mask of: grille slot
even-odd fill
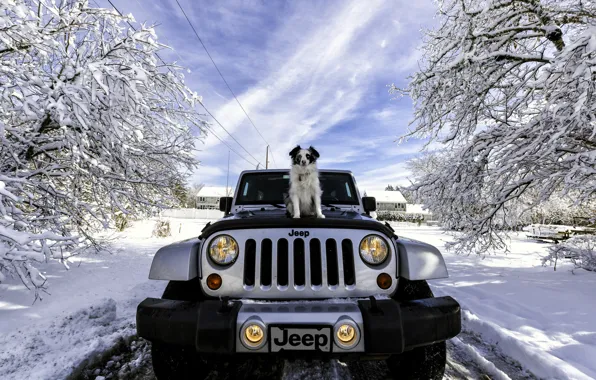
[[[305,286],[305,245],[303,239],[295,239],[293,248],[294,248],[293,256],[294,260],[293,259],[294,279],[294,284],[297,286]]]
[[[310,268],[311,284],[314,286],[322,286],[322,270],[321,245],[319,239],[312,239],[309,244],[310,244]]]
[[[280,286],[288,286],[289,279],[288,278],[289,265],[288,250],[288,243],[287,239],[281,239],[277,241],[277,284]]]
[[[260,279],[261,285],[266,286],[271,286],[272,280],[272,241],[269,239],[263,239],[261,246],[261,251],[260,274]]]
[[[326,251],[327,273],[327,278],[329,286],[335,286],[339,285],[339,273],[337,251],[337,245],[335,239],[326,239]]]
[[[350,239],[343,239],[342,242],[342,259],[344,275],[344,281],[346,286],[354,285],[356,281],[355,276],[354,258],[354,254],[352,242]]]
[[[246,241],[245,249],[244,280],[244,284],[248,286],[254,286],[255,284],[256,257],[256,242],[253,238]]]

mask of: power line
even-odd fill
[[[224,82],[238,104],[246,116],[249,121],[260,136],[267,145],[270,145],[252,120],[244,108],[234,92],[231,88],[227,81],[220,70],[206,47],[192,23],[181,5],[178,0],[175,0],[186,19],[188,23],[191,27],[194,33],[201,44],[218,73]],[[275,159],[272,152],[272,158],[276,166],[277,166]]]
[[[213,130],[214,129],[210,129],[211,133],[222,143],[226,146],[227,146],[229,150],[233,152],[248,163],[252,166],[255,166],[255,164],[251,162],[245,157],[240,154],[236,151],[228,144],[216,134]]]
[[[203,107],[205,110],[216,122],[237,144],[247,153],[254,159],[257,163],[262,165],[259,160],[254,157],[251,153],[246,150],[243,145],[238,142],[235,137],[228,132],[228,131],[218,120],[204,105],[202,102],[199,102]],[[246,158],[241,156],[243,158],[246,160]]]
[[[262,165],[259,160],[254,157],[237,139],[222,125],[201,101],[199,103],[204,109],[229,136],[247,153],[254,159],[257,163]],[[215,133],[211,127],[210,129],[211,133],[221,142],[229,148],[233,152],[241,158],[253,166],[256,165],[251,162],[245,157],[241,155],[236,151],[228,144]],[[169,71],[174,74],[171,69],[159,55],[158,53],[154,53],[156,56]],[[119,10],[112,2],[111,0],[107,0],[113,8],[117,11],[120,16],[124,16]],[[131,23],[127,21],[128,25],[135,31],[137,31],[135,27]],[[97,3],[93,2],[97,5]]]

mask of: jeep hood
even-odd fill
[[[200,238],[205,238],[214,233],[227,230],[250,229],[291,228],[298,228],[302,229],[317,228],[360,229],[372,230],[380,232],[389,237],[395,237],[394,230],[387,224],[383,224],[367,215],[363,215],[353,211],[322,211],[326,218],[322,219],[311,217],[307,217],[296,219],[288,217],[284,208],[277,210],[257,210],[245,211],[230,215],[213,223],[208,223],[201,232]]]

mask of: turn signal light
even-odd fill
[[[220,288],[222,284],[222,279],[220,275],[215,273],[211,273],[207,278],[207,286],[212,290],[216,290]]]
[[[382,273],[378,275],[377,280],[377,284],[380,288],[385,290],[391,287],[392,283],[392,279],[391,276],[386,273]]]

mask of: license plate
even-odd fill
[[[301,350],[302,351],[313,351],[330,352],[332,340],[331,335],[331,326],[313,327],[300,327],[278,326],[270,326],[270,351],[272,352]]]

